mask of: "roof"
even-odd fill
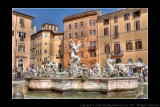
[[[44,23],[42,26],[46,24],[56,26],[58,27],[59,26],[47,23]]]
[[[70,16],[68,16],[64,17],[63,22],[64,22],[76,19],[84,17],[93,15],[97,15],[99,10],[92,10],[90,11],[89,11],[77,14]]]
[[[13,10],[12,12],[15,14],[19,15],[33,19],[34,17],[33,16],[22,13],[18,12]]]

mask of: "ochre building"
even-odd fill
[[[59,65],[59,69],[63,68],[63,49],[64,51],[63,45],[64,47],[63,41],[63,37],[64,33],[58,33],[58,26],[56,25],[46,23],[42,25],[42,30],[39,30],[41,31],[35,33],[32,35],[31,36],[31,65],[34,66],[44,67],[44,66],[46,62],[47,57],[51,57],[50,58],[52,62],[57,62]]]
[[[71,47],[69,47],[69,40],[72,39],[72,41],[74,44],[76,43],[81,45],[81,47],[79,50],[78,56],[81,58],[81,64],[85,64],[88,68],[94,68],[95,63],[98,62],[98,29],[96,21],[97,21],[97,16],[102,13],[98,10],[94,10],[90,11],[86,10],[86,12],[70,16],[68,16],[64,17],[63,21],[64,25],[64,69],[69,69],[70,65],[71,57]]]
[[[31,24],[32,20],[34,17],[32,16],[17,12],[12,9],[12,68],[16,67],[20,68],[24,68],[29,67],[30,63],[30,45],[31,35],[30,37],[31,33]]]
[[[140,62],[138,63],[148,64],[148,9],[146,8],[128,8],[126,9],[107,14],[99,16],[98,17],[97,21],[98,25],[98,37],[99,57],[98,55],[99,62],[101,69],[104,65],[104,61],[108,58],[107,57],[114,59],[116,59],[116,63],[120,63],[127,64],[135,63]]]

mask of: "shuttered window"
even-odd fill
[[[136,21],[135,24],[136,30],[139,30],[140,28],[140,21]]]
[[[131,25],[132,24],[128,23],[126,25],[126,29],[127,33],[129,31],[131,31]]]
[[[104,35],[109,35],[109,28],[105,28],[104,31]]]
[[[136,49],[142,49],[142,41],[137,41],[136,43],[135,41]]]
[[[126,42],[126,50],[132,50],[133,49],[132,44],[132,42],[128,42],[127,44]]]
[[[110,52],[110,47],[111,46],[107,45],[105,47],[105,53],[109,54]]]

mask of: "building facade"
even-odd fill
[[[12,68],[16,67],[20,68],[24,68],[29,67],[30,63],[30,42],[31,36],[30,38],[31,32],[31,24],[32,20],[34,17],[32,16],[17,12],[12,9]]]
[[[140,62],[141,63],[148,64],[148,9],[146,8],[128,8],[126,9],[107,14],[99,16],[98,17],[97,21],[98,25],[98,38],[99,54],[98,59],[99,57],[99,62],[101,69],[104,65],[104,61],[108,58],[107,57],[114,59],[116,59],[116,63],[119,63],[128,64]]]
[[[45,62],[46,64],[46,60],[49,56],[52,62],[57,62],[59,65],[60,70],[62,67],[63,69],[63,48],[64,50],[63,45],[64,45],[63,42],[63,37],[64,33],[57,33],[58,29],[57,25],[54,25],[46,23],[42,25],[42,30],[41,30],[38,32],[32,35],[31,36],[31,65],[34,66],[44,67]]]
[[[85,64],[87,67],[92,68],[94,67],[96,61],[97,63],[98,61],[98,35],[97,22],[96,24],[97,16],[102,13],[98,10],[94,10],[90,11],[86,10],[86,12],[70,16],[68,16],[64,17],[63,21],[64,25],[64,69],[69,69],[70,65],[71,55],[71,47],[69,47],[69,40],[72,39],[72,41],[74,44],[76,43],[81,45],[81,47],[79,50],[78,56],[81,58],[81,64]]]

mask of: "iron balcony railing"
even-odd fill
[[[96,50],[96,46],[91,46],[90,45],[89,50]]]
[[[123,56],[123,51],[113,51],[112,54],[112,56]]]

